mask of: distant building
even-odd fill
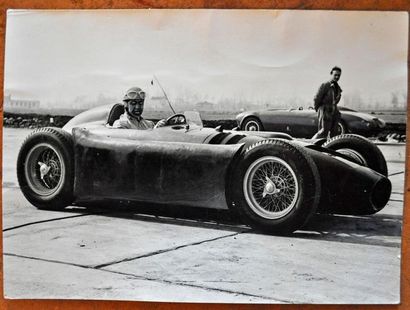
[[[212,102],[202,101],[204,102],[199,102],[195,104],[195,110],[200,111],[213,111],[215,108],[215,104],[211,103]]]
[[[36,110],[40,108],[40,101],[36,100],[27,100],[13,99],[12,100],[11,95],[8,95],[4,97],[4,101],[3,110],[6,112],[31,111]]]

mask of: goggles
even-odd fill
[[[128,91],[124,97],[124,101],[133,100],[144,100],[145,98],[145,92],[141,90],[139,91],[132,90]]]

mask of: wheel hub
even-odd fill
[[[368,164],[365,158],[358,152],[352,149],[344,148],[340,149],[339,149],[336,151],[351,158],[360,164],[366,166],[368,166]]]
[[[62,160],[61,153],[52,145],[46,142],[44,142],[36,145],[29,150],[25,160],[25,176],[29,187],[35,194],[44,197],[48,197],[57,194],[63,185],[66,172],[64,163]]]
[[[279,193],[281,191],[276,185],[270,178],[266,177],[266,182],[264,188],[263,194],[262,195],[264,199],[266,196],[267,195],[275,195]]]
[[[40,162],[38,162],[38,163],[40,167],[40,175],[41,179],[44,179],[44,176],[46,176],[50,170],[51,168],[51,167],[44,163]]]
[[[266,219],[278,219],[287,215],[296,205],[299,194],[299,188],[296,175],[293,169],[285,160],[275,156],[265,156],[258,159],[249,166],[244,176],[243,184],[244,194],[249,207],[258,215]]]

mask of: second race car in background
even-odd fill
[[[240,130],[249,131],[271,131],[287,133],[294,137],[303,138],[311,138],[318,130],[317,112],[312,108],[305,109],[301,107],[297,109],[268,110],[254,111],[246,111],[241,113],[236,116],[237,125]],[[338,134],[351,133],[358,134],[366,137],[378,135],[385,127],[386,123],[382,119],[375,117],[370,114],[360,112],[344,107],[339,107],[341,114],[341,120],[338,125]]]

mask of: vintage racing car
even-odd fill
[[[198,113],[192,112],[174,115],[167,119],[166,126],[150,130],[114,129],[109,126],[123,111],[122,105],[99,107],[82,113],[72,119],[62,129],[49,127],[34,130],[25,140],[18,155],[17,170],[19,184],[24,195],[36,208],[45,209],[63,208],[69,205],[108,199],[223,209],[231,209],[252,227],[266,232],[280,234],[289,233],[301,228],[314,213],[371,214],[378,212],[387,204],[391,193],[391,184],[387,177],[386,161],[379,149],[365,138],[355,135],[341,135],[329,140],[305,141],[295,139],[285,133],[226,131],[221,128],[204,128]]]
[[[312,108],[304,109],[302,106],[297,109],[282,109],[276,110],[246,111],[241,113],[236,116],[238,126],[241,130],[258,131],[274,131],[287,133],[294,137],[305,138],[311,138],[318,130],[318,120],[316,111]],[[361,135],[367,137],[376,135],[380,133],[384,130],[386,125],[385,121],[370,114],[360,112],[344,107],[339,107],[341,115],[341,119],[338,123],[338,134],[352,133]]]

